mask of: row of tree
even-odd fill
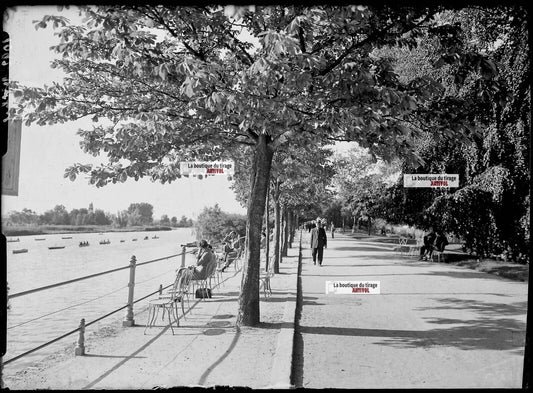
[[[36,27],[60,27],[53,66],[62,69],[68,76],[63,82],[37,88],[10,83],[17,106],[10,109],[10,117],[23,117],[27,124],[50,124],[92,117],[95,126],[79,131],[82,149],[89,154],[107,156],[109,161],[98,166],[74,163],[64,174],[73,180],[85,174],[96,187],[146,176],[163,183],[180,178],[179,162],[193,159],[206,160],[235,159],[235,190],[247,208],[247,249],[239,301],[238,325],[256,325],[260,322],[259,303],[260,244],[266,212],[274,214],[276,239],[285,238],[283,227],[294,228],[295,216],[315,216],[335,200],[329,185],[334,173],[326,145],[339,141],[353,141],[387,162],[400,157],[403,170],[451,170],[446,164],[464,156],[457,146],[479,146],[469,153],[479,158],[470,162],[476,171],[489,160],[503,160],[502,152],[515,148],[517,140],[527,140],[529,121],[523,111],[530,99],[520,78],[501,72],[492,55],[499,51],[511,70],[528,75],[527,42],[519,32],[527,22],[525,10],[514,7],[450,9],[432,3],[422,7],[304,5],[243,7],[147,5],[81,7],[84,27],[72,26],[66,17],[46,15]],[[427,48],[427,61],[407,61],[417,48]],[[485,142],[498,139],[488,151]],[[487,129],[493,130],[491,137],[483,137]],[[469,36],[477,30],[484,34]],[[406,192],[404,202],[410,203]]]
[[[421,159],[417,162],[411,162],[400,157],[388,163],[376,162],[366,150],[355,149],[346,155],[337,157],[335,181],[338,191],[338,210],[342,211],[346,220],[363,220],[371,225],[372,219],[383,218],[394,224],[408,224],[424,229],[433,226],[455,235],[463,241],[466,248],[479,256],[502,255],[506,258],[524,263],[529,262],[530,208],[529,186],[530,180],[530,96],[529,91],[530,53],[527,46],[528,30],[527,12],[518,7],[480,8],[476,7],[442,14],[439,21],[449,23],[447,43],[453,56],[464,53],[471,57],[445,68],[431,67],[440,60],[436,40],[425,40],[415,47],[381,49],[380,52],[393,60],[394,71],[408,84],[412,84],[426,75],[441,81],[442,96],[449,106],[430,106],[432,118],[424,115],[428,108],[418,108],[418,116],[411,118],[412,126],[426,131],[414,139],[413,150]],[[402,173],[442,173],[459,174],[460,183],[457,189],[434,189],[404,188]],[[437,131],[442,115],[449,116],[448,107],[464,105],[462,116],[469,120],[472,137],[467,139],[450,135],[443,138]],[[474,75],[465,71],[465,62],[474,60],[482,66]],[[481,59],[475,53],[485,53]],[[497,72],[496,80],[489,76]]]
[[[106,212],[100,209],[93,209],[92,205],[88,208],[75,208],[69,211],[62,205],[57,205],[52,209],[48,210],[41,214],[38,214],[30,209],[25,208],[20,211],[10,211],[2,225],[73,225],[77,226],[90,225],[113,225],[117,227],[121,227],[158,224],[176,227],[191,227],[193,223],[192,219],[183,216],[178,220],[175,216],[169,219],[168,215],[163,215],[158,222],[153,219],[153,206],[148,203],[132,203],[127,209],[114,214]]]

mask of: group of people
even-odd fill
[[[217,264],[217,257],[214,252],[213,248],[205,239],[198,242],[198,248],[196,252],[196,264],[188,267],[192,272],[192,279],[197,280],[205,279],[209,271],[208,266],[213,263]],[[223,240],[222,248],[224,264],[220,271],[223,271],[234,262],[242,249],[242,238],[232,230]],[[186,246],[193,246],[195,245],[189,242]]]
[[[89,246],[89,242],[87,241],[83,241],[79,243],[79,245],[80,247]]]
[[[436,250],[440,252],[444,251],[445,246],[449,244],[447,239],[443,231],[438,228],[435,232],[433,227],[429,227],[429,231],[423,238],[423,244],[420,249],[420,253],[419,260],[427,260],[431,259],[434,251]]]

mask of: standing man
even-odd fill
[[[332,239],[334,238],[335,228],[335,226],[333,222],[332,221],[330,229],[331,231],[331,235]]]
[[[313,261],[316,266],[317,255],[318,257],[318,261],[320,266],[322,266],[323,254],[323,249],[327,247],[327,238],[325,230],[320,219],[317,219],[316,222],[317,227],[313,228],[311,232],[311,238],[310,245],[311,243]]]

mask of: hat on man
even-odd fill
[[[205,240],[201,240],[199,244],[199,247],[204,248],[208,247],[208,242]]]

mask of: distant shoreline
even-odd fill
[[[167,226],[134,226],[128,227],[98,226],[84,225],[86,226],[54,225],[47,225],[37,226],[33,225],[23,226],[14,226],[2,227],[2,234],[7,237],[20,236],[27,236],[53,234],[89,233],[110,232],[132,232],[155,231],[168,231],[180,228],[175,228]],[[193,228],[191,227],[181,227],[184,228]]]

